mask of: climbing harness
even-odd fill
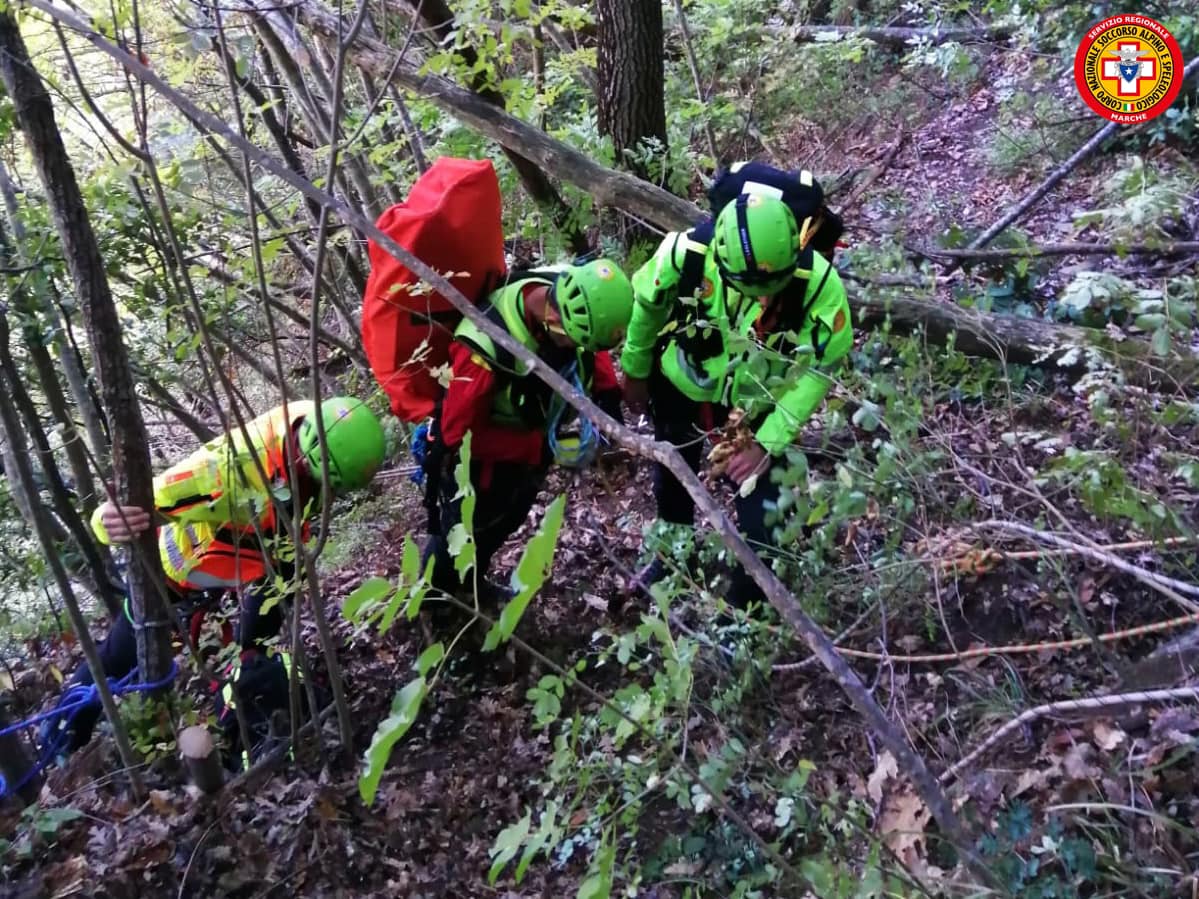
[[[0,730],[0,736],[6,736],[37,724],[55,719],[53,724],[43,727],[40,732],[42,745],[37,761],[17,782],[10,785],[0,774],[0,798],[19,792],[23,787],[55,761],[69,738],[71,724],[83,708],[99,705],[99,693],[94,683],[75,685],[66,690],[55,707],[49,711],[34,716]],[[172,660],[171,669],[163,679],[148,683],[136,683],[138,668],[134,668],[121,679],[108,678],[109,689],[113,696],[136,692],[149,692],[169,686],[174,680],[178,672],[177,664]]]

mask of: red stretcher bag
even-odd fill
[[[445,277],[467,297],[478,304],[505,273],[500,189],[497,176],[491,161],[441,157],[414,184],[406,200],[387,209],[375,223],[380,230]],[[363,300],[362,339],[374,375],[388,396],[393,413],[407,422],[417,422],[429,416],[442,391],[433,370],[447,362],[450,339],[462,317],[446,298],[421,285],[420,279],[373,240],[367,242],[371,268]]]

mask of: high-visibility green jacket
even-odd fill
[[[730,405],[745,409],[759,443],[772,454],[782,453],[826,395],[832,383],[827,373],[851,350],[853,337],[850,311],[842,281],[827,259],[808,249],[790,285],[773,298],[746,297],[722,282],[711,245],[695,238],[700,229],[668,234],[654,256],[633,275],[635,306],[620,363],[628,377],[647,378],[656,363],[677,389],[692,400]],[[788,373],[796,364],[807,368],[789,389]]]
[[[233,583],[253,581],[262,575],[261,553],[228,547],[243,538],[274,535],[277,525],[273,497],[289,503],[293,498],[287,466],[287,447],[290,433],[299,420],[315,411],[312,401],[288,402],[286,419],[282,405],[245,423],[251,441],[246,442],[239,427],[209,442],[154,478],[154,512],[168,520],[158,530],[160,555],[167,576],[183,585],[204,572]],[[100,542],[110,543],[98,507],[90,522]],[[264,483],[255,464],[257,457],[268,478]]]

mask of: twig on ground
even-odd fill
[[[1019,523],[992,519],[973,525],[976,530],[998,530],[1024,536],[1034,540],[1064,548],[1128,574],[1170,596],[1192,613],[1199,612],[1199,605],[1178,594],[1199,597],[1199,586],[1152,572],[1128,562],[1109,552],[1075,543],[1050,532],[1041,531]]]
[[[865,175],[855,186],[843,203],[839,204],[843,210],[851,209],[858,203],[873,184],[886,173],[897,157],[907,137],[907,132],[906,128],[901,131],[887,151],[881,161],[867,169]]]
[[[940,775],[939,780],[942,784],[952,781],[965,769],[1012,732],[1033,721],[1047,715],[1069,712],[1101,710],[1123,705],[1163,702],[1178,699],[1199,700],[1199,687],[1191,686],[1170,689],[1103,695],[1073,700],[1065,700],[1046,704],[1027,710],[1001,727],[987,738],[979,746]]]
[[[182,899],[184,895],[185,887],[188,876],[195,860],[204,841],[208,835],[223,819],[223,815],[218,815],[209,825],[204,831],[198,840],[191,853],[189,859],[179,883],[179,889],[177,895],[178,899]]]

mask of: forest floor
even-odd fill
[[[585,869],[578,859],[534,865],[518,887],[505,872],[494,889],[485,885],[495,835],[540,800],[539,780],[551,754],[550,737],[533,727],[526,692],[544,671],[537,662],[514,673],[487,659],[483,665],[464,658],[441,679],[414,727],[397,746],[373,808],[361,803],[354,769],[323,769],[314,751],[216,799],[200,799],[165,762],[146,771],[152,798],[134,806],[109,738],[98,739],[50,776],[41,804],[80,812],[30,840],[27,857],[9,847],[2,892],[12,897],[135,896],[553,897],[573,895]],[[929,245],[953,223],[987,224],[1029,189],[1054,160],[1043,152],[1014,176],[996,172],[990,154],[996,131],[1022,123],[1000,122],[997,90],[1019,75],[1011,56],[995,55],[974,87],[881,120],[849,122],[833,133],[798,125],[777,150],[811,161],[818,171],[880,167],[859,208],[846,211],[855,245],[896,233]],[[1039,721],[1019,730],[950,787],[955,802],[975,822],[991,821],[1018,802],[1043,807],[1100,802],[1144,811],[1140,818],[1112,818],[1120,846],[1150,862],[1173,863],[1196,847],[1169,833],[1160,816],[1191,826],[1199,824],[1199,808],[1186,764],[1199,724],[1192,712],[1121,709],[1113,716]],[[1071,614],[1081,609],[1099,633],[1178,616],[1178,608],[1128,575],[1068,558],[1006,562],[982,576],[943,576],[938,596],[900,597],[882,622],[870,618],[844,638],[846,645],[895,652],[944,652],[968,646],[1059,640],[1080,635]],[[1103,650],[1047,651],[940,666],[857,660],[857,671],[937,771],[953,763],[1019,710],[1061,698],[1173,682],[1175,673],[1131,668],[1166,636],[1127,640]],[[653,513],[649,466],[620,463],[598,478],[554,473],[543,500],[566,488],[569,499],[552,578],[520,625],[522,639],[566,666],[589,655],[629,622],[608,615],[609,600],[624,593]],[[943,486],[963,478],[1000,508],[1031,520],[1042,506],[1024,467],[1099,438],[1082,402],[1066,384],[1050,384],[1033,404],[984,407],[944,404],[923,439],[944,441],[951,462]],[[763,709],[758,737],[776,765],[813,760],[813,792],[858,796],[880,815],[905,815],[903,792],[882,800],[882,787],[895,778],[840,689],[816,667],[758,674],[752,701]],[[401,622],[385,636],[354,633],[332,603],[359,746],[366,746],[425,643],[421,629]],[[377,484],[368,535],[324,584],[331,600],[344,597],[366,577],[398,574],[403,535],[420,533],[424,518],[416,487],[395,477]],[[1076,210],[1092,202],[1117,162],[1105,156],[1049,195],[1021,227],[1046,239],[1066,231]],[[31,711],[57,690],[50,666],[65,671],[73,664],[71,647],[43,645],[29,662],[19,698]],[[888,846],[914,869],[937,864],[927,811],[915,803]],[[1129,466],[1152,480],[1162,443],[1176,437],[1147,422],[1126,454]],[[1103,544],[1126,535],[1101,532],[1084,510],[1067,504],[1057,510],[1071,525]],[[847,565],[869,555],[873,525],[865,518],[841,546]],[[539,517],[535,514],[495,563],[496,574],[506,575]],[[769,837],[775,810],[747,800],[739,810]],[[779,632],[778,662],[802,660],[807,652]],[[836,634],[856,618],[833,608],[821,623]],[[713,737],[702,723],[690,737],[700,759]],[[20,831],[16,809],[0,812],[0,834]],[[681,897],[681,886],[643,888],[642,896]],[[1074,607],[1062,604],[1062,581],[1073,584]],[[1129,559],[1152,568],[1159,558],[1145,552]],[[657,808],[663,833],[670,830],[671,812]],[[1087,133],[1100,125],[1090,116],[1081,123]]]

